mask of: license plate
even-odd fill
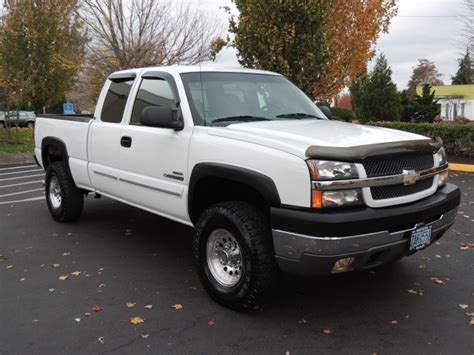
[[[422,249],[429,245],[431,242],[432,230],[432,226],[425,226],[412,231],[410,241],[409,251],[414,251]]]

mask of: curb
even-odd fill
[[[450,163],[449,166],[449,170],[453,171],[468,172],[474,172],[474,165],[468,164],[454,164]]]

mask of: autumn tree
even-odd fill
[[[400,118],[400,113],[402,109],[399,95],[396,86],[391,77],[392,72],[384,55],[382,54],[378,57],[373,69],[368,76],[363,77],[351,87],[352,103],[358,119],[362,121],[374,121],[378,120],[393,121],[398,121]]]
[[[452,85],[474,84],[474,63],[471,59],[469,49],[466,49],[466,53],[464,57],[458,60],[459,64],[458,70],[456,74],[452,79]]]
[[[202,11],[182,2],[180,6],[167,1],[151,0],[82,0],[81,15],[87,26],[91,39],[85,78],[89,78],[87,85],[93,89],[88,92],[90,97],[96,98],[105,78],[114,71],[137,67],[180,64],[195,64],[209,59],[213,42],[221,33],[221,26],[218,20],[211,18]]]
[[[443,76],[437,69],[435,63],[426,59],[419,59],[417,66],[413,70],[411,77],[408,83],[408,87],[407,94],[411,96],[416,96],[416,87],[427,84],[431,86],[443,85],[443,83],[439,78]]]
[[[84,57],[84,45],[86,41],[84,34],[81,20],[77,15],[77,0],[7,0],[5,4],[5,12],[0,30],[0,63],[1,77],[6,87],[7,99],[20,106],[27,102],[34,108],[37,113],[43,112],[63,99],[65,92],[69,90],[72,84]]]
[[[367,63],[374,55],[374,45],[381,31],[387,31],[391,19],[396,13],[396,0],[311,0],[307,1],[287,0],[283,1],[275,0],[258,1],[248,0],[233,0],[240,14],[236,17],[231,15],[229,30],[234,36],[234,44],[238,51],[240,63],[246,67],[276,71],[285,75],[313,98],[328,99],[337,95],[343,87],[351,84],[365,68]]]

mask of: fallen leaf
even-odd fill
[[[131,317],[130,319],[130,323],[134,324],[135,325],[142,323],[144,323],[144,320],[140,317]]]
[[[127,304],[126,304],[128,308],[132,308],[135,307],[136,303],[131,302],[127,302]]]
[[[87,312],[84,314],[86,317],[90,317],[91,315],[91,313]]]
[[[332,334],[332,330],[328,328],[327,328],[323,330],[323,333],[327,335]]]
[[[60,281],[64,281],[68,279],[70,277],[67,275],[62,275],[64,276],[60,276],[59,279]]]
[[[445,282],[444,281],[435,277],[431,277],[430,280],[438,284],[443,284],[444,286]]]
[[[97,343],[104,344],[105,343],[105,339],[102,335],[101,337],[99,337],[97,341],[99,342]]]
[[[20,281],[25,281],[27,279],[23,277],[23,278],[20,279]]]
[[[81,320],[81,318],[75,318],[75,320],[78,324]]]
[[[148,333],[145,333],[141,334],[141,337],[144,339],[148,339],[149,338],[149,334]]]
[[[106,287],[106,284],[102,283],[99,285],[99,289],[100,288]]]
[[[474,317],[471,317],[470,322],[469,320],[469,325],[472,326],[474,326]]]
[[[460,248],[461,250],[465,250],[472,249],[474,250],[474,243],[464,243]]]
[[[466,304],[459,304],[459,307],[464,310],[465,308],[466,310],[469,306]]]
[[[174,308],[175,310],[179,310],[183,308],[184,307],[180,304],[175,304],[170,306],[172,307],[170,308]]]
[[[209,320],[208,323],[209,326],[211,327],[215,325],[216,325],[216,324],[215,320]]]
[[[8,270],[14,268],[14,265],[9,265],[5,268]]]
[[[419,289],[417,290],[410,289],[406,291],[408,292],[408,293],[416,295],[423,296],[423,290]]]
[[[61,265],[56,263],[54,264],[53,265],[54,268],[57,268]]]
[[[390,323],[394,325],[398,324],[398,321],[396,320],[392,320]]]
[[[95,305],[90,309],[95,312],[99,312],[103,310],[102,309],[99,305]]]
[[[5,260],[9,259],[5,256],[4,255],[0,255],[0,261]]]
[[[144,308],[148,309],[152,309],[153,307],[153,305],[149,304],[150,305],[145,305]]]
[[[71,275],[76,276],[78,276],[82,274],[82,272],[78,271],[74,271],[76,272],[72,272]]]
[[[69,256],[72,254],[69,252],[65,252],[61,255],[65,256]]]
[[[51,292],[51,293],[55,291],[55,288],[49,288],[48,291]]]

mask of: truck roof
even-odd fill
[[[141,68],[137,68],[120,71],[113,73],[115,74],[119,74],[134,73],[138,74],[145,70],[149,71],[158,70],[174,71],[178,73],[207,72],[220,72],[243,73],[262,74],[280,76],[280,74],[273,72],[261,70],[250,69],[239,67],[229,67],[214,65],[196,65],[190,66],[176,65],[171,66],[161,66]]]

